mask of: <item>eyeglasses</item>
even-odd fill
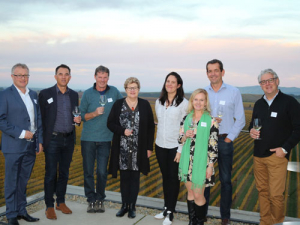
[[[267,80],[261,80],[259,83],[262,85],[264,85],[268,83],[270,84],[274,83],[274,81],[278,78],[271,78]]]
[[[25,75],[17,75],[13,74],[13,76],[17,77],[18,79],[23,78],[29,78],[30,75],[29,74]]]
[[[131,88],[127,87],[126,89],[131,91],[135,91],[140,88],[137,87],[129,87]]]

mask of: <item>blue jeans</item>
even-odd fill
[[[104,200],[106,196],[105,194],[105,190],[108,172],[107,169],[108,161],[110,152],[111,142],[99,142],[85,141],[81,141],[82,153],[83,160],[84,180],[84,188],[86,197],[88,202],[94,202],[97,200]],[[97,166],[96,170],[97,178],[96,189],[95,193],[94,172],[94,168],[95,160],[97,160]]]
[[[52,135],[49,145],[45,150],[45,177],[44,184],[45,198],[45,202],[47,207],[54,207],[54,200],[53,195],[55,191],[57,197],[56,201],[58,205],[61,203],[65,203],[65,197],[68,179],[69,177],[69,170],[74,150],[74,134],[67,137],[56,135]],[[58,179],[57,176],[57,167],[59,171],[58,174]]]
[[[232,202],[232,190],[231,175],[233,159],[233,142],[227,143],[224,141],[225,137],[219,137],[218,144],[218,158],[219,170],[219,174],[221,185],[221,195],[220,208],[221,218],[224,219],[230,219],[230,210]]]

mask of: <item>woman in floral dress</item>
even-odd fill
[[[179,142],[183,146],[179,166],[179,177],[181,181],[185,182],[186,187],[188,192],[187,201],[190,223],[188,224],[199,225],[204,224],[206,201],[204,195],[204,190],[206,186],[214,186],[215,182],[214,171],[214,163],[216,162],[218,153],[218,124],[214,118],[210,114],[210,106],[207,92],[203,89],[197,89],[192,94],[189,100],[188,111],[188,115],[183,118],[180,129]]]

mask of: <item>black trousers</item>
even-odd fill
[[[168,149],[159,147],[160,146],[155,145],[155,148],[157,160],[159,164],[162,175],[163,181],[163,183],[164,201],[168,211],[174,212],[175,210],[176,205],[179,192],[180,182],[178,176],[178,163],[174,162],[175,157],[177,152],[177,147],[172,149]]]
[[[139,171],[125,170],[120,170],[120,187],[121,191],[122,203],[134,204],[136,203],[139,190],[140,180],[140,173]]]

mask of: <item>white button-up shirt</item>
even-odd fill
[[[158,121],[157,127],[156,140],[155,144],[162,148],[167,148],[169,149],[179,147],[178,138],[179,137],[180,123],[182,119],[187,113],[188,101],[184,98],[182,102],[178,106],[174,106],[175,102],[175,99],[172,106],[166,107],[166,101],[164,105],[162,105],[159,101],[159,99],[156,100],[155,106],[155,110]]]
[[[34,125],[35,117],[33,102],[32,101],[29,94],[29,90],[26,86],[26,90],[25,94],[21,91],[15,86],[26,107],[28,113],[30,118],[31,126],[33,126]],[[21,139],[23,139],[25,136],[25,131],[24,129],[19,137]],[[28,129],[29,131],[29,128]]]

